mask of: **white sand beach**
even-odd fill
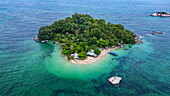
[[[108,48],[110,49],[105,50],[107,49],[102,50],[100,55],[97,57],[96,58],[88,56],[87,57],[85,60],[81,60],[73,59],[75,60],[70,60],[71,63],[80,64],[90,64],[95,62],[101,59],[107,55],[109,51],[111,51],[115,48]]]

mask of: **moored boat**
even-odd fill
[[[152,34],[163,34],[163,32],[153,31],[152,30]]]
[[[45,43],[49,41],[48,40],[42,40],[41,43]]]
[[[118,54],[110,51],[111,52],[107,52],[112,55],[117,56]]]
[[[162,12],[155,12],[157,13],[150,14],[150,16],[154,16],[163,17],[170,17],[170,13]]]

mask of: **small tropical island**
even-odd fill
[[[64,19],[57,21],[55,21],[52,25],[48,26],[44,26],[39,29],[38,37],[34,37],[35,40],[43,42],[53,41],[58,43],[62,52],[61,52],[67,60],[73,63],[80,64],[87,64],[92,63],[104,57],[108,52],[113,50],[116,46],[121,46],[124,44],[134,44],[138,43],[137,36],[132,32],[124,28],[124,26],[120,24],[111,24],[110,22],[106,23],[107,22],[103,19],[95,19],[89,15],[85,14],[81,14],[75,13],[72,17],[68,17]]]
[[[164,17],[170,17],[170,13],[162,12],[157,12],[149,15],[153,16]]]

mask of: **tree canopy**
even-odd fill
[[[83,51],[84,52],[79,53],[79,57],[78,55],[79,59],[86,59],[87,57],[87,53]]]
[[[102,52],[97,48],[94,50],[94,52],[97,56],[98,55]]]
[[[54,40],[58,42],[59,42],[60,46],[62,49],[62,53],[65,55],[69,55],[76,52],[76,53],[87,52],[91,50],[91,49],[95,49],[98,47],[102,47],[104,48],[109,46],[118,45],[121,41],[125,44],[131,44],[129,43],[135,44],[135,39],[134,39],[136,35],[132,32],[128,30],[125,29],[123,25],[119,24],[111,24],[110,22],[106,23],[104,19],[95,19],[89,15],[85,14],[81,14],[75,13],[72,17],[68,17],[64,19],[57,21],[55,21],[52,25],[48,26],[44,26],[39,29],[39,31],[38,36],[40,40]]]

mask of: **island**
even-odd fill
[[[157,12],[149,15],[153,16],[164,17],[170,17],[170,13],[162,12]]]
[[[120,24],[113,24],[109,22],[108,23],[103,19],[95,19],[89,15],[85,14],[81,14],[75,13],[72,17],[68,17],[64,19],[55,22],[49,26],[44,26],[39,29],[39,31],[38,35],[34,38],[38,41],[44,41],[42,42],[54,41],[58,43],[62,52],[61,53],[67,60],[77,64],[87,64],[92,63],[104,57],[108,52],[108,51],[112,51],[115,46],[122,46],[122,44],[136,44],[136,35],[132,32],[124,28],[124,26]]]

